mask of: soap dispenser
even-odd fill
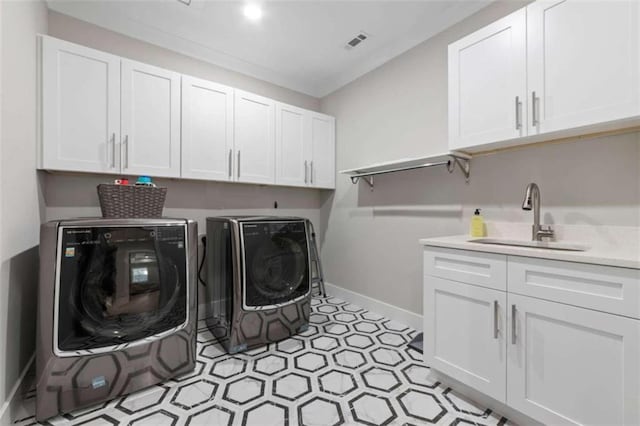
[[[480,214],[480,209],[476,208],[474,213],[471,219],[470,230],[471,237],[475,237],[476,238],[485,236],[485,230],[483,217]]]

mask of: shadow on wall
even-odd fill
[[[359,207],[374,207],[373,215],[405,216],[455,216],[459,213],[466,184],[463,176],[458,170],[451,174],[444,167],[434,167],[407,171],[375,176],[373,189],[361,179],[357,184]]]
[[[19,376],[26,366],[35,350],[38,276],[39,266],[38,246],[35,246],[3,262],[1,266],[3,285],[7,285],[6,294],[6,301],[7,311],[3,315],[7,331],[6,342],[14,347],[11,351],[3,350],[5,356],[3,368],[6,374],[4,383],[0,384],[4,389],[4,395],[9,395]]]
[[[285,187],[232,183],[158,178],[153,181],[160,186],[168,187],[165,208],[172,208],[217,210],[226,209],[268,209],[274,207],[274,202],[278,202],[278,208],[295,209],[320,209],[321,194],[328,191],[308,188]],[[111,175],[78,174],[66,173],[51,173],[40,171],[45,203],[47,207],[98,207],[99,203],[96,190],[98,184],[112,182],[115,176]]]
[[[327,232],[330,213],[332,207],[334,203],[335,191],[323,191],[320,195],[320,209],[319,222],[320,224],[319,229],[316,229],[317,234],[316,236],[317,242],[319,247],[323,247]]]
[[[370,207],[374,216],[428,217],[461,217],[463,212],[467,215],[476,207],[483,207],[496,220],[529,221],[527,213],[522,211],[520,206],[526,185],[530,182],[537,182],[541,189],[543,210],[552,211],[544,218],[549,223],[581,224],[596,225],[610,222],[634,226],[634,219],[629,215],[640,203],[640,132],[622,135],[535,146],[476,156],[472,159],[470,180],[467,184],[459,169],[450,174],[445,167],[428,168],[375,176],[373,192],[363,180],[357,184],[357,207]],[[348,180],[347,176],[339,174],[338,179]]]

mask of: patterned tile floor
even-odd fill
[[[139,425],[152,426],[175,425],[328,425],[351,424],[379,425],[422,424],[455,425],[507,425],[507,419],[464,399],[452,390],[428,378],[429,368],[422,363],[421,355],[406,346],[416,331],[352,304],[331,297],[312,299],[311,327],[304,334],[261,348],[233,356],[226,354],[201,321],[198,336],[198,362],[193,373],[104,404],[50,419],[45,425]],[[21,425],[36,424],[33,416],[35,393],[32,388],[26,395],[15,424]]]

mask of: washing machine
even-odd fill
[[[208,327],[229,353],[235,353],[284,339],[308,328],[310,311],[311,276],[308,225],[307,219],[296,217],[269,217],[228,216],[207,218],[207,255],[206,320]]]
[[[191,371],[195,365],[197,307],[196,282],[197,260],[197,222],[180,219],[83,219],[54,221],[42,225],[40,240],[40,269],[36,355],[36,418],[40,421],[56,415],[115,398]]]

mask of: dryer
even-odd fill
[[[191,371],[195,367],[196,321],[197,222],[180,219],[83,219],[54,221],[42,225],[40,240],[40,268],[36,354],[36,419],[40,420],[117,397]]]
[[[235,353],[283,339],[307,329],[310,315],[311,269],[307,219],[296,217],[268,217],[228,216],[207,218],[207,264],[206,321],[209,328],[229,353]]]

